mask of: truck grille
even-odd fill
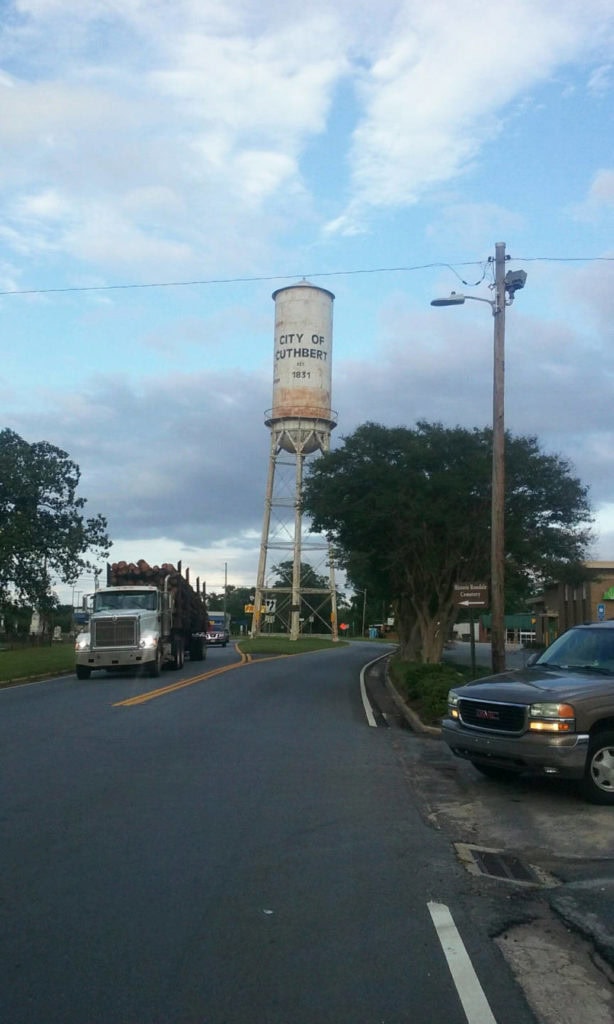
[[[483,701],[473,699],[461,698],[459,707],[461,719],[464,725],[475,728],[508,733],[522,733],[526,727],[526,706],[522,705]]]
[[[138,642],[137,633],[137,619],[133,617],[120,617],[97,620],[93,622],[93,633],[92,640],[94,648],[136,647]]]

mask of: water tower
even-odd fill
[[[326,539],[304,528],[302,513],[302,492],[305,457],[329,451],[331,430],[336,426],[335,414],[331,409],[332,318],[334,294],[305,281],[274,291],[275,316],[273,407],[266,413],[265,425],[270,428],[271,439],[262,533],[252,627],[254,637],[264,631],[283,632],[293,640],[306,633],[323,633],[338,639],[334,569],[329,545]],[[292,562],[292,573],[287,586],[268,587],[269,556],[275,550],[277,562]],[[301,565],[311,565],[318,580],[301,578]],[[322,576],[326,581],[326,587],[308,584],[322,582]]]

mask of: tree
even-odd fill
[[[210,611],[221,611],[225,609],[232,622],[240,622],[246,619],[245,606],[253,603],[253,588],[243,586],[239,587],[229,584],[226,587],[226,601],[224,601],[224,593],[219,593],[214,592],[207,594],[207,606]]]
[[[328,533],[344,553],[344,566],[354,584],[363,585],[367,579],[393,601],[402,657],[439,662],[443,645],[455,616],[454,583],[489,579],[492,431],[446,427],[421,421],[413,428],[389,428],[366,422],[343,441],[343,446],[313,462],[304,487],[304,507],[313,520],[314,529]],[[506,436],[506,574],[515,594],[528,593],[563,566],[580,562],[590,538],[589,524],[591,516],[585,487],[571,474],[569,464],[559,456],[542,454],[535,438]]]
[[[102,515],[86,519],[82,512],[87,500],[76,496],[80,475],[79,468],[64,451],[46,442],[28,443],[12,430],[0,430],[0,602],[5,602],[11,593],[27,601],[44,615],[48,614],[56,602],[51,591],[52,575],[71,585],[84,571],[93,570],[94,566],[86,557],[87,552],[97,552],[99,557],[107,557],[110,544],[106,531],[107,523]]]

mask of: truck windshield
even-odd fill
[[[157,606],[157,595],[156,591],[106,592],[102,591],[94,594],[94,612],[107,611],[156,610]]]

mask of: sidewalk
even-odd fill
[[[599,863],[599,876],[591,879],[573,880],[562,879],[559,886],[541,891],[552,909],[569,929],[576,931],[592,943],[596,951],[606,964],[614,970],[614,838],[612,844],[612,860]],[[439,728],[425,725],[414,711],[406,705],[386,675],[386,685],[395,704],[412,731],[437,738],[441,732]],[[612,825],[614,833],[614,808],[612,808]]]

